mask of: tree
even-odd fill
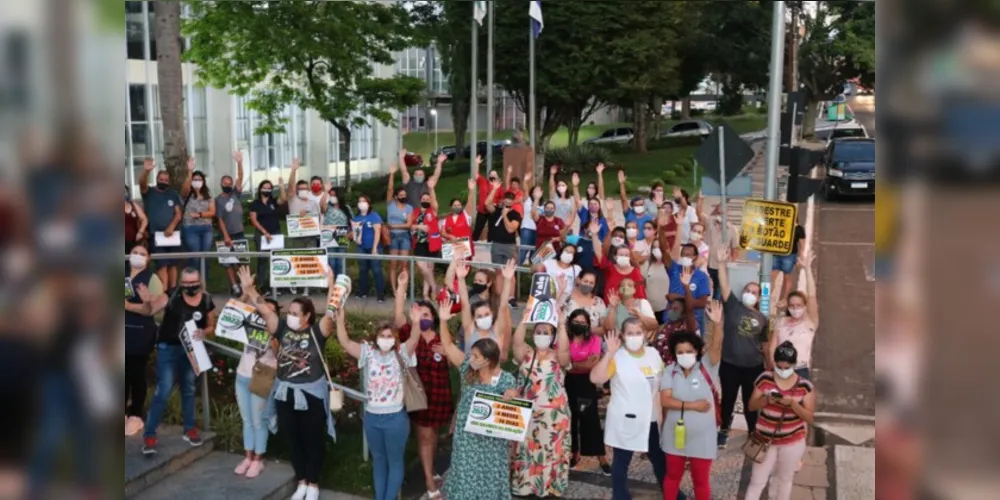
[[[469,121],[472,77],[471,70],[471,24],[473,17],[473,2],[458,0],[447,0],[440,3],[441,15],[434,31],[442,65],[442,71],[447,75],[450,94],[452,99],[451,111],[457,151],[461,151],[464,147]]]
[[[599,109],[606,105],[600,100],[596,96],[587,103],[578,103],[577,109],[571,113],[571,118],[569,122],[566,126],[568,130],[568,143],[571,147],[579,144],[579,132],[583,125]]]
[[[716,80],[723,85],[724,94],[722,111],[726,114],[736,114],[742,111],[743,94],[745,90],[761,90],[767,88],[770,61],[772,1],[751,0],[738,2],[727,2],[722,10],[715,2],[700,2],[702,19],[703,45],[711,52],[707,58],[708,69]]]
[[[184,87],[181,60],[181,3],[172,1],[150,2],[151,7],[155,6],[155,24],[154,31],[157,53],[157,72],[160,109],[163,125],[163,150],[164,166],[170,175],[172,184],[179,187],[184,181],[187,175],[187,161],[189,156],[184,118]]]
[[[861,75],[863,83],[874,82],[875,60],[875,4],[848,2],[818,2],[813,15],[803,13],[806,35],[800,50],[800,81],[809,90],[803,135],[813,136],[820,102],[833,99],[842,92],[843,86],[849,80]]]
[[[421,79],[392,74],[397,53],[409,47],[426,45],[419,26],[401,4],[381,2],[334,2],[298,0],[243,2],[220,2],[198,0],[191,2],[193,18],[185,23],[184,31],[191,37],[192,45],[185,59],[198,65],[198,78],[211,86],[227,88],[246,98],[248,107],[259,112],[264,117],[256,133],[282,132],[288,119],[279,116],[288,104],[316,111],[322,119],[336,128],[344,140],[340,155],[345,160],[345,184],[350,192],[350,159],[351,127],[381,124],[388,126],[397,123],[394,112],[422,102],[427,84]]]

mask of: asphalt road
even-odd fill
[[[874,362],[875,358],[875,283],[872,274],[874,258],[875,215],[874,198],[827,203],[821,200],[817,203],[814,234],[818,268],[817,283],[820,302],[821,325],[815,341],[813,363],[819,399],[819,410],[823,412],[874,416],[875,390]],[[850,103],[856,117],[874,137],[875,129],[874,104],[856,100]]]

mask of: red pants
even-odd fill
[[[694,487],[694,494],[695,500],[711,500],[711,489],[710,478],[713,460],[682,457],[667,454],[667,472],[664,487],[664,500],[676,500],[681,482],[685,471],[685,464],[690,461],[692,480]]]

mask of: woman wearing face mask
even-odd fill
[[[638,319],[645,331],[650,332],[658,328],[658,323],[654,316],[653,309],[647,300],[636,298],[636,282],[630,278],[626,278],[621,281],[617,292],[609,291],[609,311],[605,323],[605,329],[620,331],[623,323],[628,319]]]
[[[593,331],[591,317],[584,309],[576,309],[568,315],[567,327],[570,338],[570,352],[571,364],[565,382],[571,415],[570,431],[572,444],[571,448],[572,456],[570,467],[575,468],[583,457],[597,457],[603,473],[608,475],[612,472],[606,456],[598,402],[601,398],[597,387],[590,380],[590,373],[602,356],[602,338]]]
[[[360,239],[357,243],[359,252],[374,255],[378,255],[380,247],[381,231],[383,220],[377,212],[371,210],[370,199],[363,195],[359,199],[357,206],[360,214],[353,221],[354,226],[360,229]],[[360,281],[356,294],[361,298],[366,298],[369,290],[369,271],[374,278],[377,297],[379,302],[384,302],[385,298],[384,289],[385,285],[381,261],[364,259],[359,261],[360,275]]]
[[[814,338],[819,325],[818,300],[816,293],[815,277],[812,270],[813,255],[808,249],[801,253],[797,266],[805,272],[806,278],[807,293],[796,291],[790,293],[787,302],[786,315],[778,317],[775,321],[774,333],[768,345],[767,352],[774,353],[778,345],[787,342],[791,342],[799,353],[796,373],[802,378],[811,380],[811,355]],[[775,366],[775,361],[771,359],[768,366]],[[782,309],[784,304],[779,304],[778,310]]]
[[[705,330],[704,310],[711,296],[711,282],[707,273],[698,268],[698,258],[697,247],[691,244],[680,245],[680,241],[674,240],[674,247],[665,261],[669,262],[668,273],[671,279],[668,297],[671,300],[685,300],[688,308],[692,309],[698,322],[697,334]],[[666,242],[667,238],[661,235],[661,249]],[[689,273],[688,282],[684,283],[681,277]]]
[[[542,205],[541,200],[544,194],[543,186],[534,186],[529,188],[529,197],[523,202],[524,218],[520,233],[520,244],[523,246],[534,246],[537,241],[537,226],[535,221],[537,217],[541,216],[542,210]],[[518,263],[524,263],[531,251],[526,250],[522,250],[519,256]],[[530,186],[530,172],[525,179],[525,183]]]
[[[391,255],[410,255],[412,247],[411,226],[411,220],[414,209],[409,202],[406,187],[394,187],[395,175],[398,170],[397,164],[391,164],[387,192],[387,221],[390,237],[389,251]],[[403,261],[390,261],[389,265],[390,271],[390,283],[395,283],[399,274],[407,268],[407,263]]]
[[[638,222],[631,221],[626,224],[626,243],[632,252],[632,258],[636,265],[641,267],[649,258],[650,252],[650,248],[647,241],[639,239],[640,232]]]
[[[365,407],[364,430],[373,457],[374,495],[375,500],[396,500],[402,486],[405,472],[404,456],[410,429],[410,421],[404,405],[405,370],[417,366],[417,360],[413,353],[421,336],[414,335],[404,344],[400,342],[393,325],[386,323],[377,326],[369,339],[361,344],[349,338],[345,323],[345,311],[342,307],[337,313],[337,340],[348,355],[357,359],[360,368],[365,375],[365,389],[368,402]],[[420,306],[414,304],[410,310],[411,328],[419,329],[421,318]]]
[[[574,264],[576,257],[577,247],[570,245],[566,245],[557,251],[557,258],[544,261],[543,263],[535,266],[534,271],[546,273],[554,279],[556,284],[556,300],[558,304],[562,304],[568,300],[571,294],[577,278],[582,271],[581,267]]]
[[[662,409],[658,397],[660,376],[665,368],[658,352],[646,346],[646,335],[639,320],[632,318],[624,322],[621,338],[613,331],[605,336],[607,351],[591,372],[590,381],[599,386],[611,381],[611,399],[606,412],[604,443],[613,449],[612,468],[612,487],[614,500],[632,500],[628,488],[628,473],[634,453],[647,453],[659,486],[663,485],[666,472],[665,456],[660,450],[660,430],[662,419]]]
[[[284,205],[286,202],[283,189],[278,188],[276,197],[273,184],[267,180],[263,180],[258,186],[255,199],[250,206],[250,221],[255,229],[254,239],[256,248],[260,250],[264,242],[270,243],[274,235],[281,233],[279,212],[279,205]],[[256,276],[258,281],[263,284],[269,284],[269,274],[270,266],[269,259],[265,257],[257,259],[257,271]],[[268,289],[270,285],[261,285],[262,290]],[[279,187],[282,181],[279,177]],[[276,290],[272,295],[277,296]]]
[[[708,268],[707,264],[710,254],[710,247],[705,240],[706,227],[699,222],[698,223],[692,224],[690,234],[690,244],[694,245],[697,249],[698,254],[697,259],[699,261],[703,261],[705,265],[697,267],[707,274],[708,272]]]
[[[643,285],[642,274],[638,268],[633,266],[631,258],[631,252],[627,246],[607,242],[603,245],[595,246],[595,262],[599,270],[603,272],[605,291],[617,291],[622,281],[627,278],[632,280],[636,287],[634,298],[645,299],[647,295]],[[598,228],[593,222],[590,229],[596,233]],[[610,250],[609,258],[604,258],[604,252]]]
[[[438,487],[439,476],[435,471],[435,458],[438,442],[438,429],[451,424],[454,412],[449,368],[441,338],[438,333],[442,323],[451,318],[451,302],[441,304],[440,310],[443,314],[439,318],[438,305],[425,301],[416,301],[410,310],[409,319],[404,313],[407,294],[408,274],[405,270],[398,277],[395,299],[395,326],[399,332],[399,340],[411,346],[417,361],[417,372],[428,400],[428,409],[413,413],[409,416],[415,426],[417,436],[418,452],[421,461],[428,498],[434,500],[441,497]],[[414,322],[414,314],[419,316]]]
[[[480,339],[465,353],[455,345],[448,330],[446,318],[450,319],[450,310],[442,315],[441,335],[445,356],[450,363],[459,369],[462,388],[462,395],[459,404],[456,430],[454,435],[450,469],[442,489],[447,499],[506,500],[511,498],[511,486],[510,449],[508,441],[471,433],[464,430],[464,423],[468,420],[473,398],[476,392],[498,395],[511,399],[517,396],[516,383],[513,375],[502,370],[501,347],[491,338]]]
[[[475,254],[475,245],[471,238],[473,226],[472,217],[476,209],[476,193],[477,183],[470,179],[468,183],[468,196],[464,206],[460,199],[454,197],[450,203],[450,213],[445,217],[442,232],[443,239],[451,244],[462,243],[467,246],[471,254],[469,261]],[[445,283],[451,281],[446,279]]]
[[[414,255],[418,257],[440,258],[442,241],[439,222],[433,197],[429,193],[421,196],[419,207],[412,214],[410,219],[413,241]],[[425,301],[437,295],[437,287],[434,275],[434,264],[425,262],[418,262],[417,267],[423,277],[423,295]]]
[[[598,274],[592,270],[582,270],[575,284],[567,299],[562,306],[563,311],[573,311],[582,310],[587,313],[591,328],[595,335],[604,335],[604,320],[608,313],[607,305],[603,299],[596,295],[595,291],[598,278]]]
[[[575,201],[569,191],[569,186],[567,182],[563,180],[557,180],[557,175],[560,167],[554,164],[550,169],[550,180],[549,178],[550,188],[549,198],[555,205],[555,217],[564,221],[569,220],[571,214],[575,209]]]
[[[343,194],[338,188],[331,187],[327,192],[327,210],[323,218],[323,225],[341,228],[342,236],[335,236],[336,246],[328,248],[328,262],[335,275],[345,274],[344,259],[336,257],[336,254],[345,253],[354,234],[350,230],[353,214],[349,206],[342,202]]]
[[[578,215],[580,222],[579,256],[578,261],[583,269],[588,270],[596,269],[595,260],[595,247],[603,244],[610,230],[602,209],[600,199],[592,198],[586,202],[585,206],[581,208]],[[591,234],[590,229],[593,222],[597,223],[597,232]]]
[[[305,297],[295,298],[287,307],[287,316],[283,319],[266,307],[266,302],[255,289],[248,270],[244,268],[240,270],[241,286],[256,305],[268,331],[278,342],[277,358],[278,364],[275,382],[271,394],[267,414],[277,416],[271,419],[270,431],[276,433],[279,425],[288,431],[291,447],[292,463],[298,484],[292,500],[319,500],[318,481],[325,457],[326,443],[324,434],[336,439],[329,398],[331,386],[326,374],[328,370],[324,356],[326,340],[334,332],[334,321],[330,315],[318,316],[313,301]],[[335,284],[335,275],[327,272],[328,293],[332,294]]]
[[[552,242],[554,249],[558,252],[561,248],[561,243],[569,233],[575,220],[575,211],[571,211],[569,220],[564,220],[560,218],[556,217],[556,205],[553,201],[549,201],[544,204],[542,215],[532,214],[536,216],[536,248],[540,249],[547,243]]]
[[[125,432],[127,436],[135,435],[144,428],[144,409],[148,384],[147,377],[147,364],[155,343],[157,326],[153,317],[142,314],[134,310],[140,306],[142,302],[136,290],[140,285],[147,288],[151,296],[157,297],[163,293],[162,283],[149,266],[149,253],[144,245],[138,244],[131,249],[126,269],[125,326],[125,391],[126,411]]]
[[[644,264],[640,268],[647,290],[647,297],[654,312],[656,319],[662,324],[665,319],[664,315],[669,305],[667,296],[669,292],[670,280],[667,268],[663,260],[663,255],[658,238],[649,239],[651,247],[649,260]]]
[[[709,306],[708,314],[713,321],[714,327],[711,344],[706,346],[701,337],[690,331],[680,331],[670,337],[669,350],[676,363],[667,367],[660,383],[660,402],[666,411],[661,439],[661,450],[666,453],[667,477],[664,487],[664,499],[677,497],[686,466],[689,463],[696,500],[711,499],[710,476],[713,462],[717,456],[717,434],[720,421],[719,398],[717,383],[723,336],[721,303],[715,302]]]
[[[534,409],[526,440],[515,445],[515,457],[512,466],[512,493],[517,496],[562,497],[569,485],[570,457],[564,445],[569,437],[571,417],[565,386],[566,369],[571,366],[570,353],[570,342],[564,323],[558,329],[558,341],[556,341],[556,328],[550,324],[540,323],[534,325],[533,349],[526,340],[526,331],[532,311],[527,309],[514,335],[513,344],[514,355],[519,364],[517,383],[518,397],[534,402]],[[556,319],[562,317],[557,307],[555,314]]]
[[[695,207],[690,204],[688,193],[676,186],[673,188],[674,206],[674,216],[679,216],[679,226],[682,245],[690,242],[690,236],[691,226],[699,221],[698,213]]]
[[[725,333],[720,370],[720,380],[722,395],[722,426],[718,439],[718,445],[721,450],[726,447],[733,418],[737,394],[742,391],[747,427],[751,434],[756,428],[758,414],[750,407],[750,395],[753,391],[755,382],[764,370],[765,358],[764,349],[768,342],[769,328],[769,320],[759,310],[759,301],[761,290],[759,283],[750,283],[745,286],[740,297],[731,292],[727,267],[730,250],[726,248],[718,248],[716,253],[720,263],[719,271],[720,293],[724,303],[724,321]]]
[[[512,258],[502,270],[502,275],[505,277],[500,297],[498,313],[495,318],[488,302],[478,302],[470,305],[469,292],[465,280],[469,273],[469,266],[464,262],[457,264],[455,269],[462,309],[462,327],[465,337],[465,348],[466,354],[470,353],[473,345],[481,339],[491,339],[500,347],[502,361],[506,362],[511,330],[511,324],[509,300],[514,279],[516,264]]]
[[[142,208],[132,202],[127,184],[125,190],[124,217],[124,228],[126,244],[125,251],[130,252],[135,245],[145,241],[148,224],[148,220],[146,215]]]
[[[808,428],[814,421],[815,403],[816,397],[812,383],[798,376],[795,372],[798,361],[798,352],[789,341],[779,345],[774,354],[775,368],[773,372],[765,372],[757,379],[748,407],[749,411],[760,412],[760,419],[756,431],[771,442],[763,463],[754,463],[746,500],[758,500],[773,474],[777,500],[790,500],[792,492],[794,476],[805,451]]]
[[[180,193],[185,200],[184,211],[181,234],[185,248],[190,252],[207,252],[214,251],[213,221],[216,214],[216,208],[202,172],[194,170],[194,163],[193,159],[188,162],[188,174]],[[188,266],[199,270],[201,259],[189,259]],[[205,266],[205,278],[207,283],[208,266]]]
[[[682,332],[698,332],[698,326],[693,313],[690,308],[688,308],[685,300],[671,300],[669,306],[664,315],[666,322],[656,332],[653,337],[650,345],[660,353],[664,363],[669,365],[675,361],[670,345],[670,340],[675,333]]]

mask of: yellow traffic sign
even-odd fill
[[[790,255],[793,249],[795,230],[797,223],[797,205],[790,203],[752,199],[745,202],[740,243],[744,249],[770,253],[780,255]]]

